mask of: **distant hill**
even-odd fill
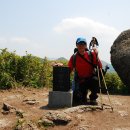
[[[115,72],[115,71],[112,65],[102,60],[101,62],[102,62],[103,67],[104,69],[107,64],[109,68],[108,72]]]
[[[62,57],[61,57],[56,60],[61,61],[65,60],[68,61],[66,58]]]

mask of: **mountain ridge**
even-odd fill
[[[105,61],[101,60],[103,67],[104,69],[106,65],[109,67],[108,72],[115,72],[115,70],[112,65],[113,64],[108,63]]]

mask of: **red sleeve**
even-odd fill
[[[73,68],[73,57],[72,55],[68,63],[68,67],[70,68],[70,72],[72,72]]]
[[[98,65],[99,68],[102,68],[102,64],[101,61],[98,56],[95,52],[92,52],[93,58],[93,63],[94,65]]]

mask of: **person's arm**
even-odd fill
[[[92,51],[93,57],[93,64],[99,67],[100,68],[102,68],[102,64],[101,61],[98,56],[98,53],[94,51],[93,53]]]
[[[70,74],[72,72],[73,68],[73,57],[72,55],[68,63],[68,67],[70,68]]]
[[[92,44],[92,40],[89,45],[89,49],[90,51]]]

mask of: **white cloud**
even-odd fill
[[[27,54],[24,52],[28,51],[26,52],[30,53],[34,55],[38,55],[39,54],[38,50],[40,49],[39,43],[35,42],[34,41],[29,39],[30,38],[24,37],[7,37],[5,38],[0,38],[0,48],[8,48],[9,51],[17,51],[15,52],[19,55],[23,55]]]
[[[24,43],[29,43],[31,41],[27,38],[25,37],[12,37],[10,40],[10,42],[15,43],[21,43],[26,44]]]
[[[106,61],[110,62],[110,50],[111,46],[116,38],[119,34],[120,32],[116,29],[113,27],[111,27],[109,26],[85,17],[78,17],[74,18],[68,18],[64,19],[55,27],[54,28],[54,32],[58,34],[56,35],[60,35],[60,38],[64,39],[66,38],[73,39],[69,41],[76,41],[76,38],[80,36],[86,37],[88,43],[90,42],[91,38],[91,37],[95,36],[98,40],[99,44],[99,52],[101,59],[105,60]]]
[[[119,32],[118,30],[114,28],[98,22],[84,17],[78,17],[76,18],[67,18],[62,20],[61,23],[59,23],[55,28],[54,26],[54,31],[58,33],[65,34],[80,34],[88,36],[91,36],[93,34],[101,36],[102,35],[106,37],[106,36],[108,37],[118,34]]]

